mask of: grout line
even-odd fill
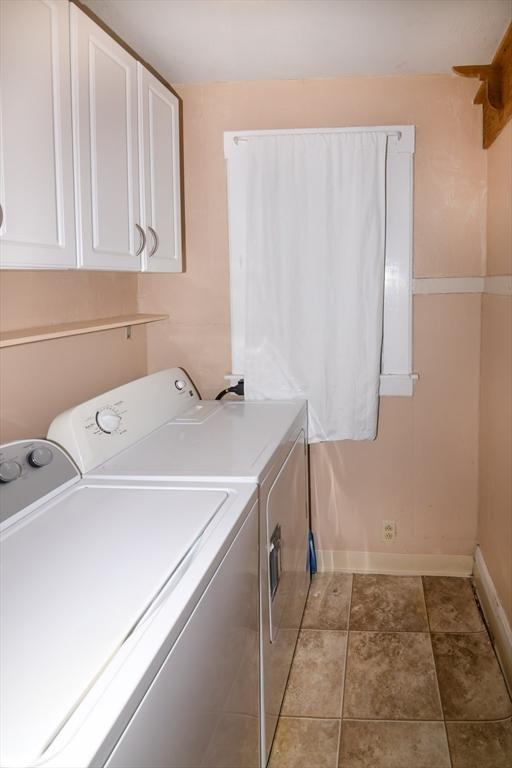
[[[394,718],[386,717],[382,718],[370,717],[345,717],[341,720],[348,722],[352,721],[359,722],[388,722],[392,723],[399,722],[405,723],[406,722],[417,723],[428,722],[432,723],[467,724],[481,724],[507,722],[512,720],[512,714],[503,718],[475,720],[459,720],[449,719],[415,718],[411,717],[403,718]],[[311,720],[315,721],[319,720],[338,721],[340,717],[323,715],[322,716],[309,714],[307,715],[300,715],[291,714],[287,715],[280,715],[280,719],[290,719]],[[228,713],[231,714],[236,714],[240,715],[242,713]]]
[[[436,683],[444,728],[450,766],[453,768],[453,764],[449,740],[448,736],[448,732],[443,704],[440,691],[439,681],[435,656],[433,649],[432,634],[430,623],[430,618],[425,594],[424,579],[422,575],[421,580],[421,590],[422,594],[427,618],[427,622],[429,630],[429,637],[433,664]]]
[[[343,717],[341,720],[347,722],[351,721],[372,722],[415,722],[413,723],[429,722],[443,724],[443,719],[441,718],[436,720],[431,718],[414,718],[410,717],[406,718],[395,718],[395,719],[387,717],[383,718],[369,717]],[[296,719],[319,720],[340,720],[341,719],[333,716],[298,715],[281,715],[279,719]],[[448,721],[451,722],[498,722],[500,721]],[[507,720],[511,718],[509,717],[503,720]]]
[[[486,632],[486,628],[484,627],[479,630],[453,630],[449,631],[443,630],[439,630],[435,629],[430,631],[430,634],[434,634],[457,635],[470,635],[481,634],[482,632]]]
[[[423,719],[409,717],[400,719],[386,718],[374,718],[348,717],[343,719],[347,722],[366,722],[389,723],[422,723],[443,724],[443,720],[441,719],[436,720],[431,718]]]
[[[280,718],[282,720],[299,720],[322,721],[339,722],[340,718],[332,716],[325,716],[303,715],[302,716],[296,715],[281,715]]]
[[[474,635],[486,633],[486,629],[469,631],[454,631],[432,630],[403,630],[387,628],[385,629],[363,629],[355,628],[350,630],[351,632],[390,634],[410,634],[455,635]],[[343,631],[341,630],[327,630],[324,629],[316,631]]]
[[[430,634],[435,636],[442,635],[459,635],[463,636],[468,635],[488,635],[487,631],[484,626],[483,630],[478,631],[468,632],[447,632],[440,630],[431,631]]]
[[[475,720],[461,720],[447,719],[446,722],[450,724],[477,724],[498,723],[512,721],[512,714],[504,718],[493,719]]]
[[[350,633],[350,619],[352,602],[354,585],[354,574],[351,574],[351,582],[350,595],[348,603],[347,616],[346,643],[344,664],[343,687],[342,685],[340,712],[339,731],[337,751],[336,764],[335,768],[339,767],[341,745],[343,713],[347,675],[348,657],[348,653]]]
[[[352,632],[368,633],[377,634],[421,634],[426,635],[430,634],[428,630],[401,630],[389,628],[383,629],[363,629],[356,628],[349,630]]]

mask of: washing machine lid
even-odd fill
[[[1,539],[0,647],[2,674],[0,681],[1,765],[29,766],[42,754],[147,610],[158,593],[174,573],[176,580],[190,559],[201,556],[198,545],[202,534],[228,498],[229,492],[222,489],[128,488],[80,484],[8,527]]]
[[[90,472],[90,476],[120,478],[128,476],[137,479],[155,478],[176,479],[216,479],[233,482],[238,480],[257,482],[261,479],[275,451],[284,440],[298,417],[305,412],[305,401],[254,401],[217,403],[212,401],[199,401],[177,418],[162,426],[134,445],[130,446]]]

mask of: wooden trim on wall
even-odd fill
[[[477,105],[481,104],[483,109],[483,149],[489,148],[512,117],[512,22],[508,28],[495,54],[491,64],[456,66],[452,67],[455,73],[464,77],[478,78],[481,82],[473,103]]]

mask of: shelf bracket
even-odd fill
[[[504,104],[502,93],[502,67],[498,65],[470,65],[466,66],[454,66],[453,71],[457,74],[464,77],[474,78],[478,77],[483,84],[479,89],[473,103],[476,104],[483,104],[486,99],[489,106],[496,110],[502,109]]]

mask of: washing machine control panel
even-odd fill
[[[173,368],[144,377],[117,388],[62,413],[52,422],[47,437],[64,447],[76,462],[82,472],[87,472],[106,462],[119,452],[129,447],[152,431],[179,416],[199,401],[199,394],[183,369]]]
[[[38,469],[49,465],[53,459],[53,450],[45,444],[39,445],[20,443],[22,444],[15,443],[13,448],[8,449],[4,447],[0,449],[0,483],[8,483],[13,482],[32,469]]]
[[[68,456],[57,446],[43,440],[26,440],[13,442],[0,446],[0,524],[18,512],[74,478],[79,479],[79,472]]]

